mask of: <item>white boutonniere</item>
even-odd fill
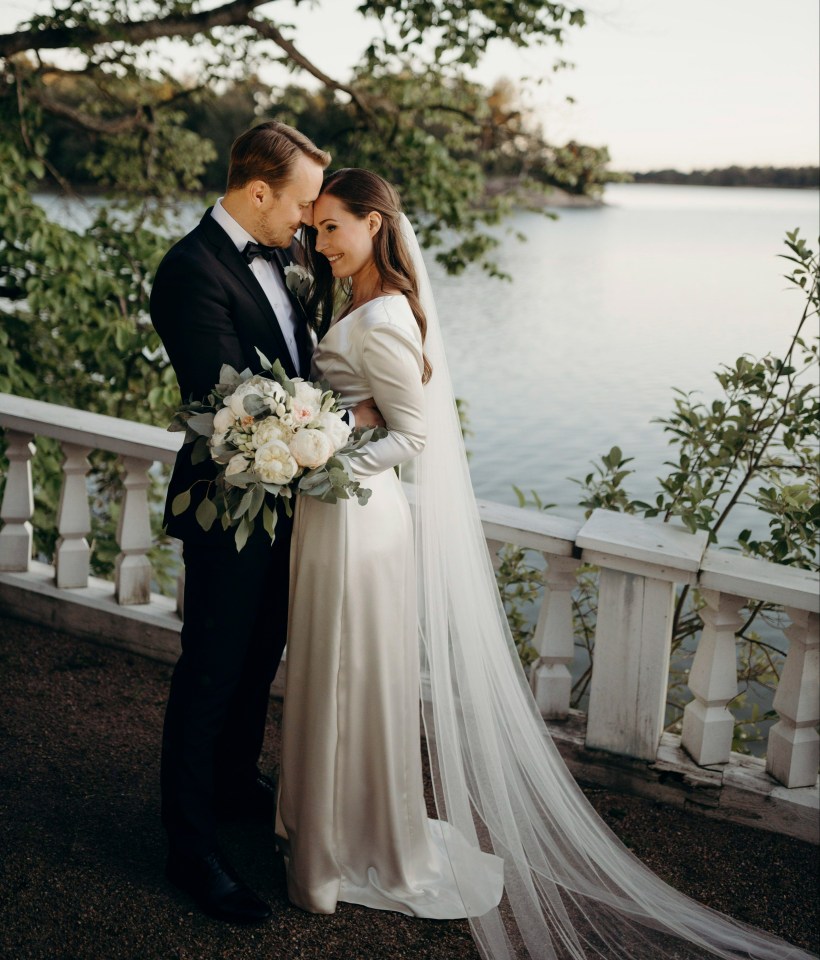
[[[284,268],[285,282],[288,289],[298,300],[305,300],[310,290],[313,283],[313,277],[305,268],[297,264],[290,264]]]

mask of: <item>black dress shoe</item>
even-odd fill
[[[191,896],[205,913],[217,919],[236,924],[251,924],[263,922],[273,915],[269,905],[256,895],[235,873],[229,864],[215,851],[203,856],[194,856],[173,851],[169,855],[166,867],[166,876],[171,883]]]
[[[278,787],[275,780],[258,772],[256,777],[242,789],[217,796],[216,805],[217,814],[222,819],[242,819],[268,823],[272,823],[275,811]]]

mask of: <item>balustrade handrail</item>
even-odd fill
[[[705,546],[705,535],[693,535],[680,526],[597,509],[586,523],[580,521],[492,501],[478,500],[479,513],[487,539],[532,549],[557,557],[577,557],[581,562],[610,563],[684,583],[689,579],[701,586],[816,613],[820,611],[817,573]],[[146,424],[0,392],[0,427],[146,460],[173,464],[184,435]]]
[[[0,425],[8,429],[45,437],[128,456],[166,463],[173,463],[183,439],[182,433],[171,433],[159,427],[0,392]]]
[[[699,587],[706,604],[700,613],[704,626],[687,683],[694,696],[684,712],[682,744],[699,765],[710,765],[729,761],[734,720],[728,706],[738,693],[735,645],[748,600],[781,604],[789,615],[789,652],[773,705],[781,717],[770,733],[767,771],[787,786],[815,785],[820,741],[815,729],[820,711],[817,676],[820,579],[817,573],[708,547],[706,532],[692,534],[680,525],[597,509],[584,521],[481,500],[478,511],[492,552],[503,542],[538,551],[545,557],[544,594],[532,643],[539,655],[530,672],[533,691],[545,719],[568,716],[574,643],[572,597],[579,567],[585,562],[599,567],[599,599],[586,731],[586,746],[649,760],[655,759],[661,736],[668,678],[675,589],[682,583]],[[33,501],[31,474],[32,438],[40,435],[60,440],[64,454],[63,487],[57,521],[59,535],[54,564],[56,585],[62,591],[87,586],[89,579],[87,456],[95,448],[119,454],[123,465],[123,494],[117,537],[121,552],[117,560],[114,594],[118,604],[147,604],[151,598],[150,529],[147,495],[152,464],[173,462],[184,437],[160,428],[8,394],[0,394],[0,425],[6,432],[9,467],[0,515],[0,571],[28,571],[31,562]]]

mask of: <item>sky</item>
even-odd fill
[[[609,148],[614,169],[637,171],[672,167],[682,170],[740,165],[817,166],[820,140],[820,3],[812,0],[581,0],[589,21],[584,28],[570,31],[565,46],[518,50],[503,42],[494,42],[474,77],[487,85],[500,78],[529,78],[532,86],[524,101],[552,143],[574,140]],[[329,0],[296,6],[291,0],[275,0],[261,10],[278,21],[295,24],[295,44],[329,75],[344,80],[374,31],[374,21],[365,22],[356,13],[357,0]],[[45,9],[41,0],[3,0],[0,10],[0,32],[9,32],[33,10]],[[574,69],[554,73],[551,67],[556,56],[573,62]]]

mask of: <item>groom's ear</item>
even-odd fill
[[[370,236],[373,237],[377,234],[382,225],[382,217],[380,213],[376,211],[371,211],[368,215],[368,225]]]
[[[270,186],[264,180],[258,179],[250,182],[246,187],[248,197],[252,205],[257,206],[263,205],[272,193]]]

